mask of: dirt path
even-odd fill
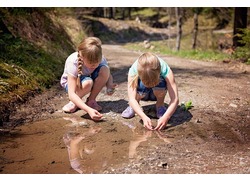
[[[61,111],[61,107],[68,101],[65,92],[57,85],[44,94],[34,97],[27,103],[18,108],[17,113],[12,115],[11,119],[16,122],[27,122],[22,126],[18,126],[9,135],[1,136],[0,165],[0,173],[4,174],[23,173],[41,174],[56,173],[101,173],[166,173],[170,174],[195,173],[250,173],[250,82],[249,67],[239,63],[205,62],[193,61],[159,55],[165,59],[173,70],[179,90],[180,102],[192,101],[194,107],[188,111],[184,111],[179,107],[171,119],[167,129],[160,132],[154,132],[146,131],[139,122],[139,117],[129,120],[122,119],[120,115],[127,105],[127,98],[126,83],[128,68],[140,53],[127,50],[115,45],[103,45],[104,53],[108,60],[115,80],[120,85],[113,96],[106,96],[103,92],[97,97],[104,109],[103,113],[106,118],[103,123],[96,123],[90,120],[82,110],[72,114],[66,114]],[[70,165],[68,153],[69,147],[72,156],[72,150],[76,147],[76,153],[80,158],[81,167],[74,169]],[[142,102],[143,109],[154,116],[152,109],[154,105],[149,102]],[[166,104],[170,98],[166,96]]]

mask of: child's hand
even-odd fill
[[[144,127],[150,130],[153,130],[152,123],[151,124],[151,119],[147,117],[148,118],[142,119],[143,121]]]
[[[103,116],[101,113],[94,109],[91,109],[88,113],[91,118],[91,119],[96,120],[101,120]]]
[[[156,130],[160,130],[164,129],[167,124],[167,121],[161,118],[158,120],[157,126],[153,129]]]

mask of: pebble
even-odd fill
[[[235,108],[239,107],[235,104],[231,103],[230,103],[229,106]]]

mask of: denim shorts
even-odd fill
[[[138,79],[138,83],[137,92],[140,96],[146,96],[142,98],[142,100],[147,101],[155,101],[157,100],[153,92],[153,90],[166,90],[167,88],[167,84],[164,78],[164,77],[161,76],[160,79],[160,81],[158,85],[152,88],[149,88],[145,87],[145,86],[140,79]]]
[[[80,78],[81,85],[84,81],[89,80],[93,80],[93,81],[98,77],[99,73],[100,70],[102,66],[107,66],[103,64],[101,64],[89,75],[81,75]],[[68,85],[67,83],[65,88],[66,92],[68,92]]]

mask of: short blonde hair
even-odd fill
[[[138,71],[138,75],[134,77],[131,83],[132,88],[136,88],[138,84],[138,78],[140,78],[140,79],[145,86],[149,88],[154,87],[159,84],[161,67],[160,64],[160,62],[156,55],[152,54],[154,53],[146,52],[148,53],[143,53],[143,54],[139,56],[138,61],[137,69]]]

